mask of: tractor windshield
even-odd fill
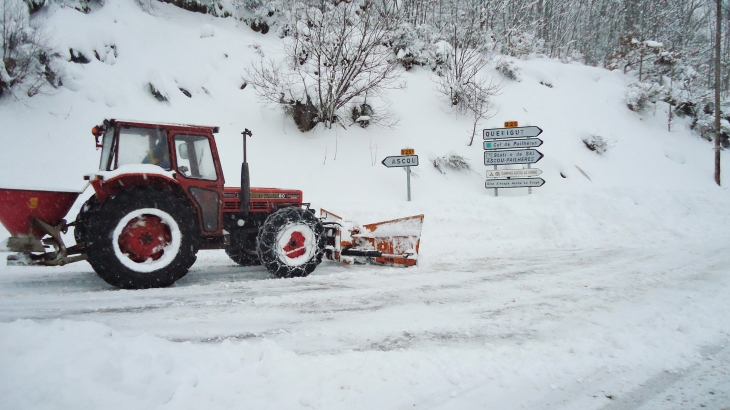
[[[167,131],[160,128],[151,128],[135,127],[122,125],[119,129],[118,135],[115,142],[115,129],[111,127],[104,133],[103,137],[100,170],[107,171],[115,169],[122,165],[135,164],[148,164],[157,165],[166,170],[171,170],[170,153],[167,138]]]
[[[119,131],[119,137],[117,159],[117,167],[129,164],[150,164],[157,165],[166,170],[171,170],[170,153],[167,138],[167,131],[160,128],[144,128],[138,127],[122,126]]]

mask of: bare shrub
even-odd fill
[[[43,27],[39,24],[34,27],[31,23],[28,6],[21,0],[3,0],[0,9],[0,75],[0,95],[15,90],[19,90],[31,97],[41,91],[43,85],[47,83],[55,87],[60,86],[60,80],[53,66],[53,60],[59,56],[51,51],[49,39],[45,36]]]
[[[473,143],[479,121],[488,119],[496,115],[496,107],[491,97],[498,95],[502,85],[490,79],[479,76],[479,71],[485,66],[487,62],[480,52],[472,49],[455,49],[451,57],[452,68],[444,72],[443,76],[437,77],[437,91],[449,99],[452,109],[461,114],[471,114],[473,125],[469,145],[470,147]]]
[[[630,84],[627,89],[626,102],[628,108],[632,111],[639,113],[643,113],[651,106],[657,103],[662,98],[662,94],[664,94],[664,88],[657,83],[644,83],[643,82]]]
[[[518,68],[514,66],[511,62],[507,60],[503,58],[497,62],[495,69],[506,78],[510,80],[517,81],[521,81]]]
[[[441,39],[437,32],[432,29],[430,25],[414,25],[407,22],[403,22],[390,33],[390,44],[396,59],[406,70],[410,70],[415,66],[420,66],[431,69],[433,71],[439,73],[444,69],[448,58],[447,53],[448,47],[444,47],[444,43]]]
[[[285,24],[289,29],[288,36],[285,40],[285,58],[282,65],[268,58],[248,66],[246,70],[248,82],[254,85],[257,95],[261,101],[284,108],[285,112],[295,114],[304,110],[307,115],[293,116],[300,130],[307,131],[321,122],[328,128],[352,114],[347,109],[353,99],[371,97],[385,99],[384,90],[402,87],[397,81],[402,70],[386,46],[389,23],[396,16],[376,2],[338,2],[334,4],[327,1],[307,4],[294,3],[287,14],[291,21]],[[371,117],[370,123],[377,123],[377,117]]]
[[[480,74],[489,61],[480,50],[481,40],[478,33],[479,22],[475,20],[474,13],[465,13],[454,9],[446,27],[447,34],[446,39],[451,48],[448,55],[447,68],[440,76],[436,78],[438,92],[449,99],[451,106],[457,113],[464,114],[469,113],[473,119],[473,124],[469,146],[473,143],[479,121],[488,119],[496,114],[496,107],[491,98],[498,95],[502,85]]]
[[[600,155],[604,154],[607,150],[613,146],[611,142],[607,139],[599,135],[594,134],[588,137],[587,137],[582,140],[586,147],[590,150],[595,152]]]
[[[450,169],[458,171],[473,171],[473,169],[468,161],[465,157],[459,155],[455,155],[451,155],[438,157],[432,161],[433,166],[437,169],[440,173],[445,174],[445,169]]]
[[[363,103],[354,105],[351,110],[351,118],[353,123],[357,123],[360,127],[365,128],[370,125],[370,121],[374,114],[372,107],[368,103]]]

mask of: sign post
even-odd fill
[[[529,187],[539,187],[544,185],[545,181],[541,178],[518,178],[516,179],[496,179],[488,180],[484,183],[486,188],[506,188]]]
[[[536,126],[519,127],[517,121],[508,121],[503,124],[505,128],[483,129],[484,165],[494,165],[494,171],[487,171],[487,178],[507,178],[505,179],[488,179],[485,183],[485,188],[495,188],[495,197],[498,196],[498,188],[507,188],[528,187],[528,194],[532,194],[532,187],[541,187],[546,182],[541,178],[524,178],[540,175],[543,171],[536,169],[531,169],[531,164],[538,162],[545,156],[534,148],[541,146],[543,141],[537,137],[544,131]],[[498,170],[498,165],[516,165],[519,164],[526,164],[528,169],[516,170]]]
[[[484,151],[484,165],[505,165],[528,164],[536,163],[545,156],[542,153],[534,149],[522,149],[518,150],[488,151]]]
[[[500,150],[504,149],[527,148],[535,148],[541,146],[543,142],[540,138],[529,138],[527,139],[497,140],[486,140],[483,142],[484,150]]]
[[[542,170],[535,168],[530,168],[528,169],[521,169],[499,170],[495,171],[489,170],[486,171],[486,179],[512,178],[519,178],[534,177],[538,176],[542,174]]]
[[[407,200],[411,202],[411,194],[410,181],[411,173],[410,166],[419,166],[417,154],[415,156],[415,149],[401,149],[401,156],[387,156],[381,163],[388,168],[395,167],[405,167],[407,175]]]
[[[502,128],[490,129],[483,129],[483,140],[492,139],[526,138],[537,137],[542,133],[542,129],[536,126],[529,126],[525,127]]]
[[[407,199],[410,203],[411,199],[411,186],[410,188],[411,171],[410,166],[406,166],[407,178]],[[413,149],[401,149],[401,154],[402,156],[413,155],[415,154],[415,150]]]

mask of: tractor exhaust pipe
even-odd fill
[[[247,216],[250,210],[250,178],[246,152],[246,137],[252,137],[252,132],[246,128],[242,133],[243,139],[243,161],[241,169],[241,190],[240,194],[241,206],[240,210],[243,216]]]

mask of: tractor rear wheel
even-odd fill
[[[93,195],[86,201],[79,211],[74,228],[74,238],[77,244],[86,243],[88,229],[87,227],[92,215],[99,209],[100,205],[97,196]]]
[[[311,211],[293,207],[278,210],[267,218],[259,234],[257,242],[257,252],[262,263],[270,273],[278,277],[301,277],[309,275],[316,267],[321,262],[325,246],[325,238],[323,225],[314,215]]]
[[[184,200],[158,190],[142,188],[126,191],[105,200],[98,211],[92,214],[87,225],[87,243],[86,250],[88,261],[100,277],[113,286],[126,289],[137,289],[163,287],[169,286],[187,274],[189,268],[195,262],[198,245],[199,231],[196,214],[191,206]]]

